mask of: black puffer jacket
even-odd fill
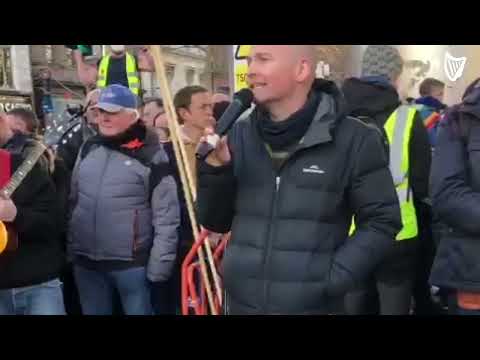
[[[229,134],[229,144],[233,154],[233,162],[229,166],[214,168],[203,162],[199,164],[198,204],[200,224],[213,231],[224,232],[232,229],[232,237],[224,257],[224,283],[228,295],[227,306],[230,314],[325,314],[331,311],[330,305],[336,301],[357,282],[365,277],[391,247],[396,234],[401,228],[400,213],[396,194],[379,134],[356,119],[345,117],[342,112],[342,98],[333,83],[317,80],[313,90],[323,94],[313,121],[303,140],[278,173],[274,169],[271,158],[254,125],[258,114],[255,110],[248,119],[237,122]],[[358,230],[353,238],[347,238],[353,213],[358,221]]]

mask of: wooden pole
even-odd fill
[[[196,199],[196,189],[194,181],[188,161],[188,159],[184,145],[181,139],[181,132],[166,75],[162,53],[159,45],[151,45],[150,47],[155,66],[156,73],[163,96],[164,106],[167,115],[170,132],[175,155],[178,165],[188,211],[194,234],[195,240],[198,241],[199,230],[194,211],[193,203]],[[218,315],[214,304],[211,286],[205,262],[205,257],[202,248],[199,248],[198,253],[202,276],[206,286],[207,295],[212,315]],[[218,274],[214,263],[210,245],[208,241],[205,244],[211,272],[213,276],[218,298],[221,305],[222,294]]]

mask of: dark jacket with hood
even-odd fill
[[[440,243],[432,270],[430,280],[433,285],[447,288],[473,292],[480,292],[480,142],[480,90],[476,89],[476,96],[449,110],[440,124],[438,136],[438,141],[433,160],[431,177],[433,208],[435,214],[446,227],[446,231],[442,233]]]
[[[18,248],[14,251],[7,251],[0,254],[0,289],[9,289],[37,285],[57,278],[64,261],[64,255],[61,249],[59,230],[60,221],[59,220],[55,187],[48,170],[48,161],[42,156],[21,184],[13,194],[12,199],[17,208],[17,215],[13,223],[18,234]],[[12,173],[22,164],[26,156],[26,151],[33,146],[33,140],[21,134],[16,134],[3,148],[11,153]]]
[[[221,167],[213,167],[204,162],[199,162],[198,205],[200,223],[209,230],[223,233],[232,230],[232,237],[226,250],[223,265],[225,286],[227,294],[227,311],[232,314],[325,314],[331,312],[333,303],[341,301],[342,296],[369,273],[391,247],[395,236],[401,227],[399,205],[379,133],[356,119],[344,115],[342,96],[333,83],[317,79],[312,90],[320,98],[311,115],[311,124],[300,141],[280,168],[276,169],[258,130],[258,122],[263,120],[258,106],[249,117],[236,123],[229,134],[228,139],[233,158],[231,164]],[[358,222],[358,230],[352,238],[348,238],[349,227],[354,213]]]
[[[386,134],[384,130],[384,125],[390,116],[401,104],[397,91],[388,83],[378,78],[368,78],[362,79],[352,78],[345,81],[342,89],[348,105],[348,113],[353,116],[358,117],[368,123],[372,123],[383,132],[386,140]],[[428,198],[429,179],[431,160],[431,151],[427,132],[423,124],[423,120],[418,111],[415,116],[412,131],[410,145],[410,168],[409,181],[416,201]]]

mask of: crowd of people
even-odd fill
[[[232,100],[227,94],[212,94],[198,84],[180,89],[173,98],[190,169],[197,184],[196,210],[199,224],[217,236],[232,232],[221,266],[225,300],[224,313],[233,315],[292,314],[403,315],[480,314],[480,248],[475,238],[480,235],[475,216],[480,207],[480,174],[477,163],[480,122],[480,80],[467,88],[461,103],[448,108],[443,102],[445,83],[429,77],[420,85],[420,98],[402,102],[397,89],[404,61],[394,46],[369,45],[363,55],[361,76],[345,80],[342,85],[314,77],[317,62],[315,48],[308,45],[254,45],[249,60],[248,81],[256,106],[233,127],[205,160],[196,160],[197,148],[213,130]],[[32,111],[18,108],[0,116],[0,189],[5,189],[19,173],[27,173],[11,196],[0,196],[0,224],[8,225],[8,246],[0,255],[0,314],[57,315],[153,315],[180,314],[182,262],[195,241],[162,98],[139,99],[136,70],[152,68],[146,49],[134,57],[117,44],[110,55],[92,68],[76,53],[80,79],[96,86],[86,95],[81,126],[65,134],[55,147],[48,146],[29,171],[24,169],[43,139],[38,119]]]

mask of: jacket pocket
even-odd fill
[[[355,284],[354,280],[348,270],[344,269],[340,266],[335,264],[335,257],[333,256],[331,260],[328,279],[327,294],[332,297],[337,297],[345,295],[349,291],[353,289]]]
[[[480,244],[477,239],[470,236],[459,233],[453,232],[448,233],[448,239],[442,240],[442,241],[449,246],[445,249],[442,248],[444,257],[448,259],[447,263],[455,277],[458,281],[478,284],[480,281],[480,265],[478,261],[478,256],[480,253]]]

